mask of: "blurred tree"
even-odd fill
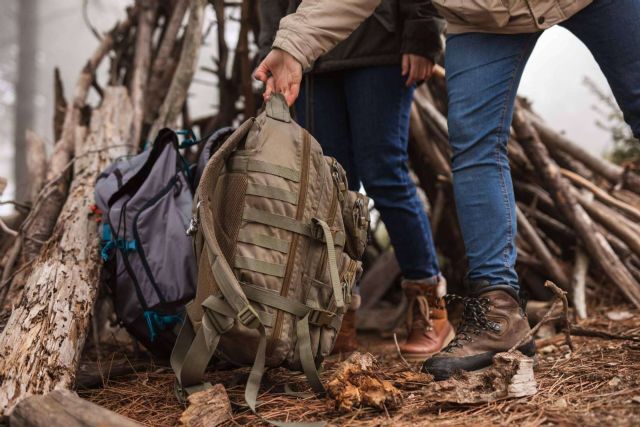
[[[619,108],[614,98],[606,93],[596,84],[590,78],[585,78],[585,84],[598,98],[602,104],[593,107],[599,113],[603,120],[597,120],[597,125],[610,133],[613,144],[613,149],[606,153],[606,157],[610,160],[616,163],[636,171],[640,171],[640,141],[633,136],[631,129],[624,120],[623,113]],[[600,107],[603,106],[604,110]]]
[[[37,64],[36,58],[37,50],[37,26],[38,0],[20,0],[18,15],[18,55],[15,108],[14,142],[15,146],[14,172],[16,187],[16,200],[25,201],[29,196],[29,179],[26,164],[26,147],[24,141],[27,129],[34,129],[35,117],[35,107]]]

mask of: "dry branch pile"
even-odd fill
[[[28,215],[20,217],[16,225],[0,222],[4,231],[0,236],[0,380],[0,411],[5,413],[28,396],[73,387],[90,326],[90,319],[98,296],[99,270],[97,227],[89,209],[97,173],[118,156],[137,152],[164,125],[198,129],[201,135],[254,114],[261,95],[252,89],[251,74],[253,59],[250,41],[258,38],[257,1],[228,2],[217,0],[137,0],[123,21],[102,38],[78,78],[72,97],[68,103],[58,77],[56,85],[54,128],[57,141],[48,159],[42,141],[32,133],[26,138],[31,172],[34,176],[32,203]],[[518,268],[523,284],[537,300],[552,297],[543,282],[550,278],[568,292],[579,316],[586,317],[586,293],[616,288],[634,305],[640,306],[640,175],[590,154],[545,124],[523,100],[519,100],[515,115],[509,155],[518,205]],[[444,260],[444,270],[454,290],[462,281],[465,270],[464,249],[455,212],[446,119],[446,93],[442,76],[417,90],[411,113],[410,163],[420,185],[428,197],[436,242]],[[115,393],[126,401],[132,417],[156,425],[175,425],[181,411],[171,392],[171,374],[163,371],[134,381],[86,393],[93,401],[113,409],[123,409],[109,400]],[[216,115],[191,119],[187,96],[200,55],[200,47],[214,25],[217,51],[214,67],[202,67],[217,78],[219,101]],[[390,402],[405,402],[397,411],[434,410],[434,404],[418,401],[426,379],[399,369],[395,360],[381,376],[368,377],[392,395]],[[315,398],[305,399],[302,407],[287,408],[287,398],[280,393],[263,395],[268,418],[319,418],[332,408]],[[378,244],[370,249],[369,268],[379,287],[392,282],[400,272],[393,257]],[[237,414],[233,422],[256,421],[236,407],[242,402],[239,372],[229,373],[226,383],[218,374],[216,381],[225,384]],[[240,24],[235,50],[228,47],[224,37],[230,10],[235,10]],[[138,398],[144,390],[163,408],[155,413]],[[550,378],[544,378],[539,388],[557,394]],[[205,29],[206,7],[211,7],[216,21]],[[360,419],[373,418],[373,409],[359,408]],[[95,91],[101,101],[96,105],[87,104],[89,92]],[[626,351],[625,358],[637,364],[637,349]],[[384,292],[375,287],[370,301],[378,300]],[[473,410],[463,408],[456,411],[460,417],[474,414]],[[391,383],[402,391],[403,396],[394,395]],[[638,329],[625,337],[637,338]],[[337,419],[347,421],[348,416],[336,415]],[[364,383],[353,380],[356,389]],[[97,70],[109,68],[105,76]],[[392,328],[394,316],[387,316]],[[279,384],[275,371],[273,384]]]
[[[640,306],[640,175],[590,154],[558,132],[551,129],[531,109],[525,100],[519,98],[514,116],[512,137],[509,143],[509,157],[516,195],[518,215],[518,268],[522,283],[535,299],[547,299],[551,296],[543,284],[549,278],[570,293],[577,312],[582,317],[586,316],[585,289],[595,290],[615,285],[632,304]],[[456,217],[451,185],[450,149],[447,143],[446,98],[441,69],[440,76],[428,86],[422,86],[416,93],[411,118],[410,160],[421,186],[433,202],[432,219],[437,246],[450,262],[448,276],[456,282],[464,272],[464,255]]]

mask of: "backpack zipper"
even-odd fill
[[[145,271],[155,291],[159,298],[161,303],[166,303],[165,297],[160,291],[159,287],[154,277],[145,254],[139,234],[138,229],[138,221],[140,214],[153,205],[172,190],[178,181],[178,175],[174,175],[163,189],[153,197],[146,202],[133,218],[133,233],[136,244],[137,251],[141,259]]]
[[[309,133],[304,130],[303,142],[302,167],[301,173],[300,188],[296,216],[296,220],[301,221],[304,216],[305,207],[308,188],[309,173],[311,165],[310,162],[310,140]],[[294,234],[292,240],[289,251],[289,257],[287,263],[283,280],[283,285],[280,295],[286,298],[288,294],[292,273],[294,265],[299,238],[299,234]],[[278,311],[273,328],[272,339],[267,349],[267,354],[272,354],[275,344],[276,339],[280,338],[283,320],[283,311]]]

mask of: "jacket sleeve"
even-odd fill
[[[347,38],[367,17],[371,15],[381,0],[303,0],[296,13],[288,15],[280,21],[280,26],[272,46],[289,53],[301,63],[305,71],[310,69],[316,59],[331,49],[341,41]]]
[[[442,35],[446,27],[446,21],[440,16],[430,0],[399,0],[399,12],[403,25],[402,45],[401,49],[403,54],[408,53],[420,55],[431,59],[434,63],[438,61],[443,51],[443,46]]]
[[[260,30],[258,38],[258,62],[262,61],[270,51],[277,32],[279,23],[282,18],[286,16],[289,3],[289,0],[259,0],[259,14]]]

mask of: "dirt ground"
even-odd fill
[[[438,404],[429,401],[421,392],[424,384],[404,381],[403,376],[408,370],[398,356],[392,340],[372,335],[359,336],[362,351],[368,351],[375,355],[380,365],[379,375],[395,384],[402,392],[404,402],[399,408],[382,411],[366,408],[347,413],[338,413],[329,399],[315,398],[297,399],[284,394],[284,385],[288,384],[295,389],[304,389],[305,378],[279,369],[268,372],[263,383],[259,412],[265,418],[277,420],[323,420],[337,426],[383,425],[387,426],[432,425],[454,426],[463,425],[483,426],[504,425],[534,426],[545,425],[618,426],[640,426],[640,312],[627,306],[598,308],[587,321],[579,323],[581,327],[620,335],[635,336],[638,340],[628,340],[577,336],[573,338],[576,351],[571,352],[566,345],[562,334],[536,341],[539,345],[535,369],[538,391],[535,396],[474,405]],[[173,394],[173,376],[169,368],[155,366],[149,371],[105,381],[102,388],[78,390],[82,397],[150,426],[176,426],[183,409]],[[261,421],[242,404],[247,370],[242,370],[214,372],[208,374],[208,381],[225,384],[233,407],[234,417],[227,425],[259,425]],[[322,376],[326,380],[340,362],[339,356],[326,361]]]

